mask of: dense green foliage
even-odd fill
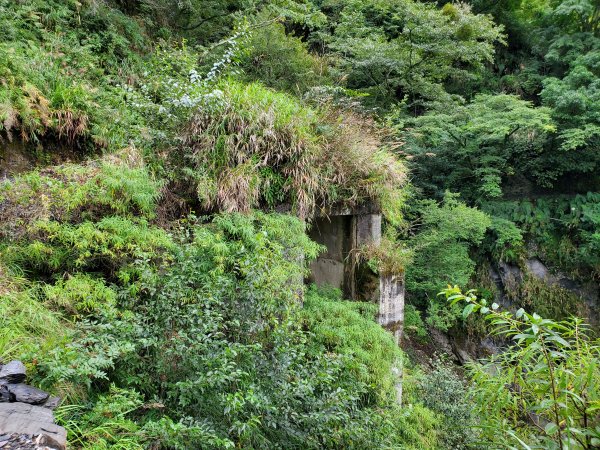
[[[9,324],[10,335],[2,338],[18,348],[3,347],[3,355],[34,356],[34,380],[43,387],[61,390],[73,403],[88,400],[79,406],[66,406],[60,412],[61,420],[69,427],[73,444],[88,448],[117,445],[140,448],[150,444],[167,447],[188,448],[201,440],[205,448],[363,448],[371,441],[383,448],[413,442],[413,420],[396,410],[391,368],[400,363],[402,356],[390,335],[374,323],[372,307],[347,308],[350,304],[330,296],[325,302],[316,293],[307,295],[307,307],[300,313],[298,298],[303,271],[299,255],[314,256],[318,248],[306,238],[301,222],[290,217],[255,213],[251,216],[219,215],[209,224],[182,227],[164,249],[153,252],[161,255],[160,263],[141,254],[132,263],[102,246],[85,246],[86,261],[109,259],[96,267],[97,279],[78,271],[90,269],[69,259],[57,259],[54,265],[45,265],[40,273],[73,274],[52,284],[38,282],[38,299],[32,291],[5,295],[12,302],[10,320],[27,322],[16,312],[41,302],[75,320],[69,329],[54,329],[52,313],[41,308],[34,323],[43,320],[38,330]],[[146,246],[138,228],[120,238],[133,255]],[[55,223],[57,236],[74,232],[70,225]],[[110,262],[121,265],[128,275],[114,278]],[[39,335],[41,328],[66,339],[52,341]],[[50,248],[62,244],[43,235]],[[421,439],[436,440],[431,428]],[[106,285],[101,279],[113,279],[116,284]],[[102,229],[102,220],[94,225],[97,233]],[[29,264],[33,257],[15,260]],[[302,330],[305,323],[311,333]]]
[[[384,448],[592,448],[598,445],[598,349],[592,333],[573,314],[598,322],[593,299],[585,302],[571,285],[597,284],[600,274],[600,10],[598,0],[521,0],[441,2],[410,0],[0,0],[0,293],[0,361],[22,358],[34,383],[66,399],[56,416],[68,429],[72,448],[245,448]],[[376,323],[376,305],[343,300],[339,292],[302,285],[307,263],[322,250],[305,236],[306,222],[334,207],[351,208],[367,205],[383,210],[384,236],[380,243],[352,249],[352,259],[381,274],[406,275],[405,331],[417,345],[428,345],[428,327],[456,335],[484,333],[483,320],[467,316],[476,309],[504,331],[506,349],[485,365],[471,364],[467,385],[443,364],[422,370],[409,361],[390,335]],[[468,302],[466,312],[435,295],[448,283],[479,288],[510,305],[542,314],[498,313],[471,294],[447,293]],[[561,287],[528,271],[533,257],[570,282]],[[523,275],[499,288],[491,273],[512,267]],[[12,174],[10,158],[23,159],[31,170]],[[395,402],[400,374],[404,375],[405,403]]]
[[[418,174],[422,171],[428,173],[423,178],[432,178],[429,185],[424,185],[424,189],[431,189],[432,196],[439,195],[436,189],[441,188],[463,193],[469,200],[478,201],[502,196],[502,178],[514,170],[511,166],[517,166],[522,170],[528,170],[532,151],[538,153],[546,133],[554,129],[548,111],[542,108],[532,108],[530,103],[509,95],[489,95],[479,94],[468,104],[443,103],[426,114],[410,120],[405,124],[413,130],[409,135],[411,154],[417,158]],[[535,168],[531,166],[530,173],[536,175]],[[547,176],[544,172],[540,177]]]
[[[478,440],[480,442],[477,417],[473,410],[466,383],[458,377],[451,367],[439,360],[434,360],[434,370],[423,376],[420,393],[426,406],[439,413],[443,419],[444,432],[441,436],[442,447],[449,448],[476,448]]]
[[[418,215],[414,222],[419,224],[419,230],[410,230],[415,233],[408,241],[413,248],[414,260],[409,266],[406,275],[406,283],[410,301],[415,305],[427,310],[429,323],[439,329],[446,330],[455,325],[458,314],[439,302],[436,295],[440,285],[448,284],[449,279],[464,285],[468,283],[475,270],[475,263],[469,256],[469,247],[480,243],[490,222],[489,218],[483,213],[460,202],[456,196],[447,192],[441,205],[433,200],[424,200],[414,206]]]
[[[449,286],[444,292],[446,299],[454,304],[466,303],[462,314],[466,317],[473,313],[482,313],[493,328],[493,334],[509,337],[513,344],[504,352],[491,358],[486,364],[472,364],[470,369],[477,386],[474,394],[483,432],[495,447],[504,447],[509,443],[520,444],[527,448],[591,449],[600,445],[599,421],[600,391],[596,382],[600,375],[600,348],[598,340],[590,337],[590,329],[577,318],[559,322],[544,318],[535,313],[530,314],[521,309],[514,313],[499,310],[497,303],[489,305],[486,300],[477,298],[473,291],[462,294],[459,288]]]

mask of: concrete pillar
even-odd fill
[[[399,344],[403,330],[404,312],[404,298],[405,294],[404,279],[403,275],[390,274],[380,275],[380,293],[378,323],[393,333],[397,343]]]
[[[373,273],[366,265],[359,266],[358,252],[354,252],[349,259],[349,265],[350,274],[348,278],[349,284],[350,297],[354,300],[369,301],[378,301],[379,297],[379,283],[377,274]],[[382,227],[382,218],[381,214],[361,214],[353,216],[351,233],[353,249],[358,249],[365,245],[372,244],[379,245],[381,241]]]
[[[392,367],[392,372],[395,378],[395,384],[394,384],[396,395],[396,400],[398,404],[402,405],[403,383],[403,368],[402,361],[397,361],[393,368]]]
[[[380,295],[378,320],[379,324],[393,333],[396,344],[400,344],[403,329],[404,313],[404,298],[405,294],[404,279],[403,275],[389,274],[382,274],[379,279],[380,283]],[[396,380],[395,384],[396,396],[396,400],[400,405],[402,401],[403,379],[403,370],[400,360],[397,365],[391,369]]]
[[[379,306],[378,323],[393,333],[396,343],[399,344],[402,333],[404,316],[404,274],[392,274],[378,275],[365,265],[359,266],[357,249],[368,244],[380,245],[382,235],[382,214],[361,214],[353,215],[347,211],[339,215],[326,218],[316,218],[310,233],[312,239],[326,246],[326,251],[311,266],[311,274],[307,281],[322,285],[328,284],[342,289],[346,297],[355,300],[378,302]],[[402,362],[398,361],[393,370],[397,401],[401,403],[402,393]]]

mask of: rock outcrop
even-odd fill
[[[56,397],[51,397],[48,393],[23,383],[26,379],[26,367],[19,361],[12,361],[7,364],[0,366],[0,450],[66,450],[66,430],[54,423],[53,409],[60,403],[60,399]]]

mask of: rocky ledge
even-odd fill
[[[60,403],[60,399],[34,387],[25,384],[26,372],[25,366],[19,361],[12,361],[5,365],[0,365],[0,450],[66,450],[66,430],[62,427],[55,424],[52,410]]]

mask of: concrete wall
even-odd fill
[[[326,250],[310,266],[311,274],[308,281],[321,286],[329,285],[342,290],[346,298],[357,300],[377,301],[379,297],[379,284],[376,276],[367,268],[358,266],[356,249],[366,244],[373,242],[377,245],[381,240],[381,214],[369,214],[351,215],[344,211],[345,214],[326,217],[319,217],[315,219],[309,232],[311,239],[325,246]]]
[[[353,216],[356,224],[356,245],[359,246],[372,242],[378,245],[381,241],[381,237],[382,219],[381,214],[365,214]]]
[[[349,275],[347,262],[349,254],[352,248],[351,230],[352,224],[352,216],[344,215],[340,216],[322,217],[315,219],[310,229],[309,234],[311,239],[325,246],[326,250],[310,265],[310,270],[311,274],[308,279],[309,283],[314,283],[320,286],[332,286],[341,290],[347,295],[349,291],[348,279]]]

